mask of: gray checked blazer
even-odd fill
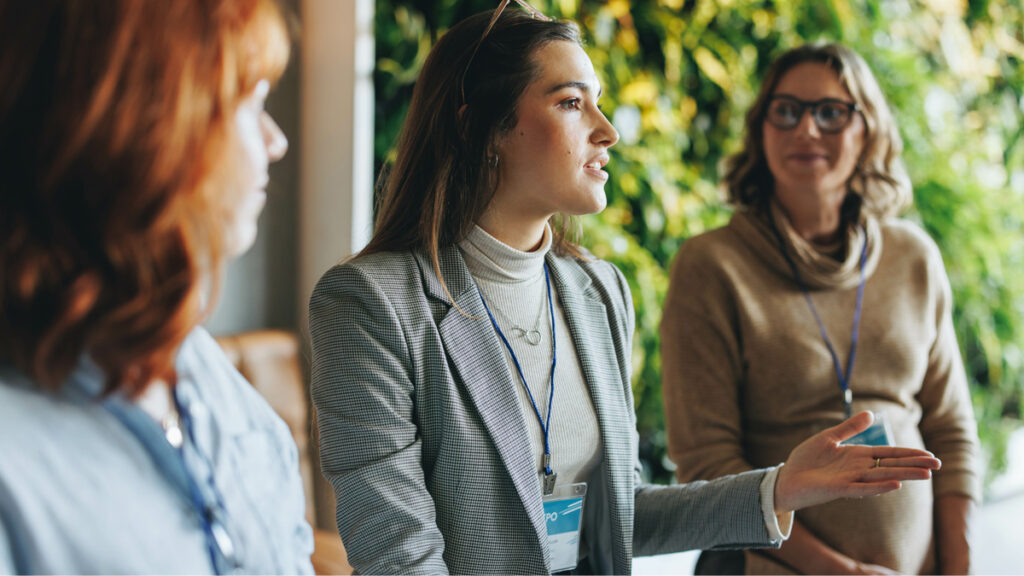
[[[310,322],[313,352],[312,393],[317,412],[323,472],[335,489],[339,530],[351,563],[359,573],[548,573],[549,557],[541,491],[512,374],[461,253],[454,246],[441,251],[441,268],[452,297],[465,314],[452,306],[425,255],[413,251],[371,254],[332,268],[320,280],[310,300]],[[632,557],[698,548],[779,546],[770,539],[761,513],[759,487],[765,471],[753,471],[712,481],[670,486],[641,484],[629,367],[634,318],[629,290],[620,272],[609,263],[548,255],[547,260],[596,410],[603,449],[601,468],[590,481],[584,515],[589,567],[596,573],[630,573]]]

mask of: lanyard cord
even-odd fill
[[[103,401],[103,406],[137,438],[152,459],[155,465],[176,490],[190,501],[201,525],[212,569],[217,574],[223,574],[221,557],[230,565],[234,560],[233,546],[226,529],[213,517],[214,507],[208,504],[198,483],[191,473],[184,454],[184,446],[174,449],[150,417],[138,407],[118,396],[111,396]],[[196,449],[196,453],[200,454],[195,438],[189,412],[181,407],[176,388],[173,392],[174,401],[189,441]],[[214,485],[214,498],[218,506],[223,507],[221,498]]]
[[[845,374],[841,366],[838,356],[825,328],[823,322],[812,301],[809,291],[804,283],[797,267],[787,249],[782,236],[776,226],[773,216],[769,215],[769,221],[772,230],[777,240],[781,251],[796,281],[800,288],[818,326],[820,335],[826,346],[831,356],[834,368],[843,397],[844,411],[847,418],[852,417],[852,392],[850,388],[850,381],[855,360],[857,345],[859,337],[859,327],[862,310],[863,298],[865,283],[865,269],[868,244],[868,239],[866,231],[859,261],[859,278],[851,337],[851,344]]]
[[[552,359],[550,375],[549,397],[546,422],[542,417],[526,379],[519,361],[506,337],[498,325],[482,293],[478,286],[478,292],[489,318],[499,337],[510,354],[519,376],[528,396],[544,436],[544,472],[546,476],[552,475],[553,471],[550,466],[551,456],[549,439],[550,435],[551,413],[553,403],[554,387],[555,383],[554,378],[557,359],[556,339],[550,278],[548,267],[545,262],[544,267],[552,335]]]

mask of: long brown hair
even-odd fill
[[[479,13],[455,25],[433,47],[419,75],[399,141],[393,169],[381,173],[375,231],[370,243],[358,255],[410,249],[423,249],[433,262],[435,272],[444,286],[439,260],[439,250],[462,240],[485,211],[498,185],[498,173],[488,158],[497,137],[516,125],[516,101],[539,73],[532,56],[540,48],[555,40],[581,44],[579,29],[571,22],[537,20],[520,11],[509,9],[502,14],[473,57],[469,70],[466,65],[493,13]],[[580,255],[577,246],[569,239],[570,218],[555,217],[555,251]],[[465,102],[459,86],[464,78]]]
[[[822,63],[835,71],[844,87],[849,91],[865,122],[864,146],[849,185],[850,191],[842,207],[844,223],[851,224],[858,220],[861,212],[880,218],[894,216],[912,201],[911,185],[901,159],[902,140],[880,87],[866,62],[853,50],[843,45],[832,43],[804,45],[787,51],[770,66],[756,100],[746,115],[744,149],[727,160],[724,181],[730,202],[738,206],[763,208],[773,193],[774,178],[768,166],[764,149],[764,119],[769,101],[782,77],[795,66],[808,62]]]
[[[0,0],[0,251],[0,357],[12,363],[44,388],[55,389],[86,352],[106,374],[108,391],[119,389],[133,396],[158,377],[174,383],[174,356],[183,339],[202,319],[212,296],[202,286],[215,282],[224,261],[223,207],[238,199],[209,182],[213,166],[223,165],[232,135],[228,127],[237,105],[263,77],[276,81],[288,59],[289,39],[279,8],[269,0],[113,0],[90,2]]]

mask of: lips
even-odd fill
[[[819,159],[826,159],[827,155],[823,152],[813,151],[799,151],[788,154],[788,158],[800,161],[811,161]]]
[[[584,167],[588,169],[597,170],[601,170],[609,161],[609,156],[606,154],[601,154],[596,157],[590,160]]]
[[[609,162],[609,156],[606,154],[600,154],[585,164],[583,168],[585,172],[604,182],[609,178],[608,173],[601,169]]]

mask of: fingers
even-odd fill
[[[849,484],[844,490],[843,497],[852,498],[860,498],[880,495],[897,490],[901,488],[901,482],[897,480],[886,480],[888,481],[870,482],[857,482]]]
[[[924,450],[891,446],[877,446],[875,447],[866,447],[870,453],[870,457],[875,458],[889,459],[896,458],[908,458],[923,457],[937,460],[931,452]]]
[[[874,420],[873,414],[868,411],[864,411],[855,415],[841,423],[831,428],[825,430],[821,434],[827,436],[832,440],[838,443],[846,440],[865,430],[871,425]]]
[[[888,468],[880,467],[878,468],[869,468],[857,475],[857,480],[862,483],[871,483],[910,480],[926,480],[931,478],[931,469],[916,467],[910,467]]]
[[[937,458],[926,456],[918,457],[888,458],[877,458],[877,466],[872,463],[872,467],[885,468],[902,468],[911,467],[932,470],[937,470],[941,467],[941,463]]]
[[[852,460],[868,462],[866,467],[898,467],[911,466],[937,470],[941,468],[941,461],[928,451],[909,448],[886,446],[840,446],[840,450],[845,452]],[[874,463],[878,459],[878,464]]]

